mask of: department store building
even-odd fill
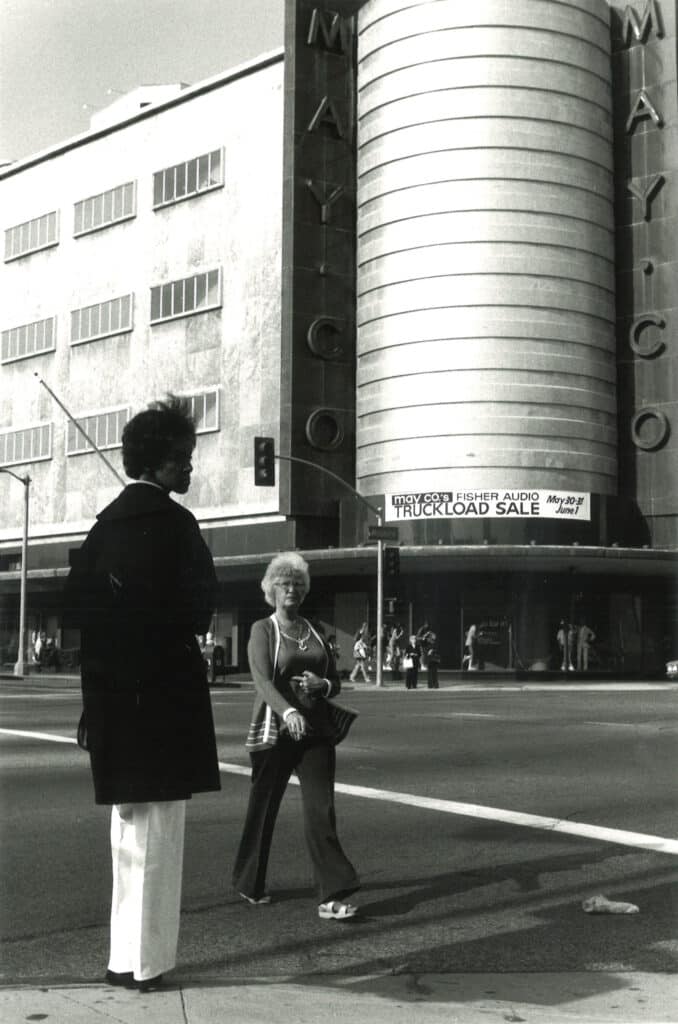
[[[310,562],[313,586],[305,609],[340,639],[343,667],[350,667],[351,636],[365,618],[376,627],[376,548],[368,533],[376,517],[354,488],[396,528],[401,570],[384,581],[385,621],[416,630],[426,620],[438,635],[443,668],[459,669],[467,626],[477,624],[486,669],[559,669],[555,636],[560,621],[589,624],[597,636],[592,664],[599,672],[653,675],[678,651],[678,258],[678,125],[675,0],[608,3],[604,0],[370,0],[366,2],[287,0],[285,48],[191,86],[142,87],[95,116],[88,132],[0,169],[0,215],[5,247],[1,272],[0,465],[30,479],[27,630],[56,636],[67,662],[79,639],[62,628],[62,590],[70,554],[121,484],[70,422],[48,388],[86,429],[121,476],[120,433],[130,416],[169,391],[189,397],[200,434],[188,501],[214,554],[221,587],[214,627],[232,669],[245,668],[248,627],[266,611],[258,584],[272,552],[298,548]],[[0,473],[0,646],[5,664],[16,657],[23,499],[21,483]],[[279,455],[274,487],[254,487],[253,437],[273,435]]]

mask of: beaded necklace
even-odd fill
[[[308,641],[311,635],[311,630],[306,622],[306,631],[305,635],[296,637],[290,635],[283,631],[281,624],[277,619],[280,633],[286,639],[296,643],[299,651],[306,651],[308,648]]]

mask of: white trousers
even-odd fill
[[[172,969],[176,964],[181,898],[186,801],[113,804],[111,819],[111,841],[113,880],[110,934],[110,952],[109,969],[118,973],[132,972],[136,981],[148,980]]]

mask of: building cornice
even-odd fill
[[[134,123],[146,120],[176,106],[280,62],[284,60],[284,48],[280,47],[276,49],[226,71],[221,72],[211,77],[184,89],[177,95],[169,99],[153,104],[114,124],[97,129],[92,129],[63,141],[32,155],[0,167],[0,182],[34,166],[123,129]]]

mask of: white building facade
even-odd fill
[[[678,643],[678,355],[675,348],[678,164],[675,2],[609,3],[605,0],[402,0],[287,0],[286,41],[282,51],[192,87],[175,86],[149,106],[143,89],[110,107],[90,133],[0,171],[0,215],[5,239],[0,380],[0,465],[31,476],[28,628],[60,634],[60,585],[68,569],[68,556],[120,484],[74,429],[35,375],[52,387],[120,471],[119,432],[129,416],[169,391],[191,397],[200,435],[189,501],[215,557],[221,588],[215,625],[232,668],[242,668],[249,625],[266,611],[257,585],[271,552],[294,547],[307,553],[314,581],[307,608],[342,644],[342,668],[350,667],[351,635],[365,619],[376,629],[376,552],[367,535],[373,517],[354,489],[396,529],[401,568],[385,580],[384,621],[412,630],[427,620],[439,635],[443,668],[459,669],[468,625],[477,625],[484,665],[497,671],[559,670],[556,632],[561,621],[593,627],[599,640],[592,662],[600,673],[657,674]],[[16,636],[21,503],[20,484],[0,475],[0,645],[8,662]],[[279,456],[274,487],[254,488],[252,441],[256,435],[273,436]]]
[[[121,485],[39,381],[43,380],[89,434],[121,477],[121,432],[129,417],[169,392],[189,397],[200,437],[190,504],[204,528],[277,514],[276,494],[253,487],[250,436],[261,430],[277,434],[280,418],[280,356],[281,196],[283,60],[279,52],[134,111],[118,110],[116,119],[60,146],[5,168],[0,183],[0,209],[5,245],[1,274],[0,464],[30,475],[30,568],[33,593],[41,578],[68,565],[67,553],[90,527],[97,512],[118,493]],[[21,488],[6,475],[0,477],[0,559],[6,551],[4,569],[12,569],[22,525]],[[29,603],[29,628],[58,632],[59,604],[37,598]],[[3,622],[6,645],[11,637],[13,614]]]

